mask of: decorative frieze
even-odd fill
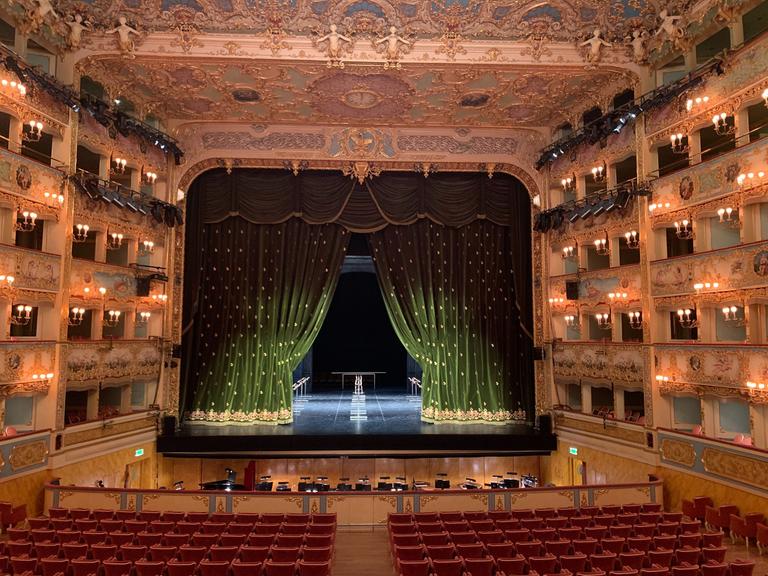
[[[77,382],[129,380],[135,378],[155,377],[159,375],[162,359],[162,351],[154,341],[97,341],[95,342],[73,342],[66,345],[65,358],[66,376],[68,380]]]

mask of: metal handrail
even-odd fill
[[[410,384],[410,395],[417,396],[422,388],[421,382],[418,378],[414,377],[409,377],[408,380]]]

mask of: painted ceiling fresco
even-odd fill
[[[384,71],[380,66],[356,66],[332,70],[319,63],[268,63],[249,61],[127,59],[115,58],[87,60],[82,67],[91,78],[107,87],[111,98],[128,96],[145,113],[152,113],[162,117],[189,120],[221,120],[296,124],[319,123],[352,124],[385,122],[390,125],[461,126],[507,127],[552,125],[569,119],[566,114],[581,113],[584,101],[596,102],[629,86],[632,80],[629,73],[604,69],[597,70],[544,68],[537,70],[491,66],[460,69],[454,66],[409,65],[399,70]]]
[[[278,29],[288,34],[311,35],[335,23],[347,34],[379,33],[391,25],[423,38],[454,34],[469,39],[495,39],[509,41],[527,38],[531,33],[543,34],[555,41],[573,41],[584,36],[599,26],[607,38],[623,39],[639,26],[649,30],[656,26],[659,12],[664,8],[679,13],[689,8],[691,0],[389,0],[56,0],[57,12],[68,18],[80,13],[95,31],[113,28],[119,16],[125,16],[131,25],[143,32],[175,30],[181,25],[193,25],[199,31],[255,33]]]

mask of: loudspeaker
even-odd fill
[[[579,281],[566,281],[565,285],[566,293],[566,298],[569,300],[579,300]]]
[[[164,416],[162,419],[162,436],[174,436],[176,429],[176,421],[177,421],[175,416]]]
[[[150,290],[150,281],[149,277],[136,277],[136,292],[138,297],[145,297],[149,296]]]
[[[533,359],[536,360],[545,360],[546,358],[546,352],[545,348],[541,347],[534,347],[533,350]]]
[[[552,417],[548,414],[543,414],[538,417],[538,425],[540,433],[544,435],[552,435]]]

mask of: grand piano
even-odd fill
[[[227,475],[226,479],[202,483],[200,485],[201,490],[232,491],[239,491],[246,490],[246,487],[242,484],[236,483],[236,473],[237,472],[228,467],[225,471]]]

